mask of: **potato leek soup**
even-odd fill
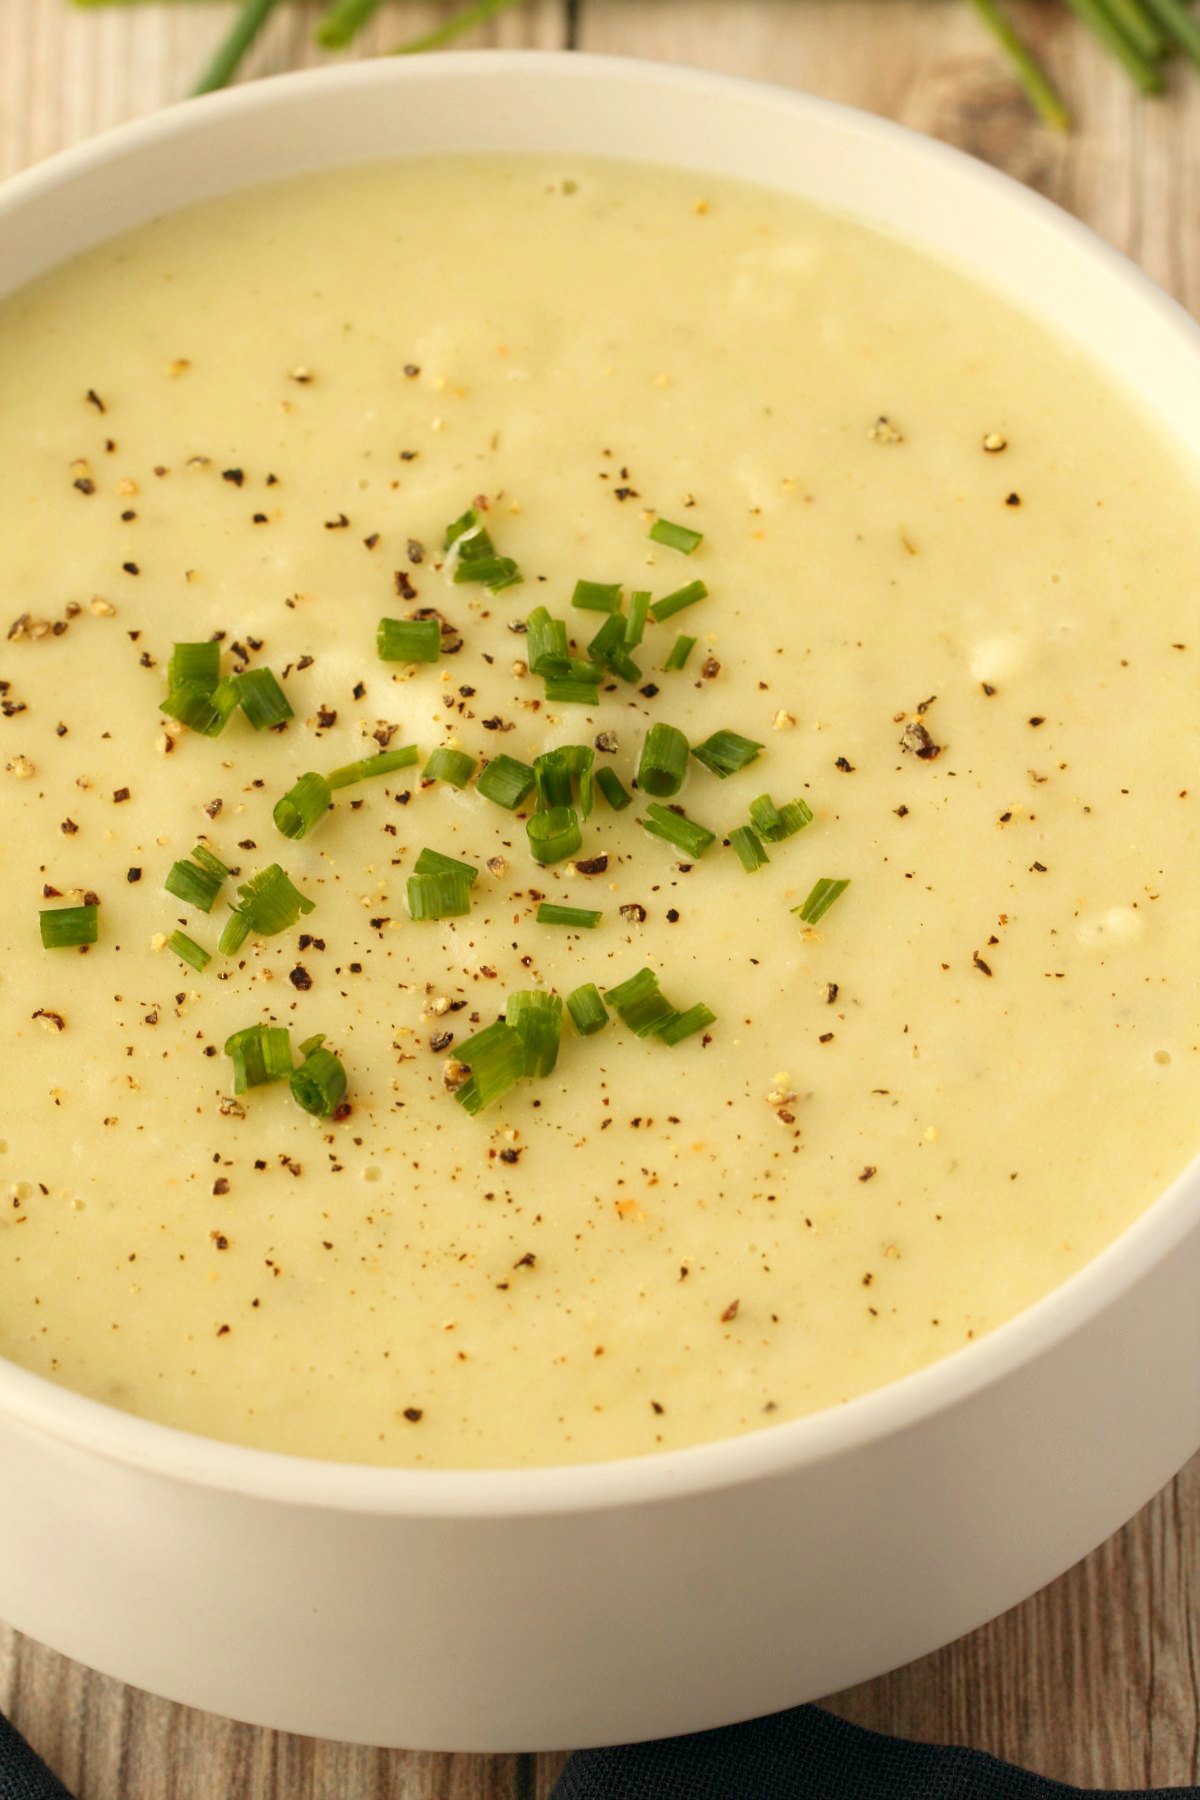
[[[0,545],[11,624],[0,660],[0,992],[10,1069],[0,1140],[0,1353],[112,1405],[221,1439],[326,1458],[428,1466],[521,1466],[638,1454],[738,1433],[846,1400],[962,1346],[1037,1299],[1107,1245],[1181,1169],[1197,1144],[1195,489],[1173,456],[1085,361],[1006,305],[895,242],[777,195],[619,164],[445,159],[314,177],[168,217],[53,274],[0,308]]]

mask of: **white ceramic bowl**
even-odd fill
[[[413,1473],[324,1464],[222,1445],[126,1416],[0,1362],[0,1613],[24,1631],[89,1664],[160,1694],[268,1726],[383,1745],[486,1751],[594,1744],[708,1727],[790,1705],[894,1667],[971,1629],[1055,1576],[1129,1517],[1200,1445],[1200,1173],[1194,1168],[1106,1253],[1020,1318],[929,1369],[831,1412],[706,1447],[635,1461],[521,1473]],[[696,72],[583,57],[490,54],[368,64],[260,84],[175,109],[71,151],[11,183],[0,197],[0,286],[7,289],[148,216],[262,180],[380,156],[495,149],[607,154],[727,174],[811,196],[955,260],[1091,353],[1184,443],[1200,434],[1200,331],[1138,272],[1052,206],[954,151],[832,104]]]

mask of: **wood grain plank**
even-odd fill
[[[968,10],[947,0],[583,0],[573,10],[580,47],[696,63],[812,89],[900,119],[985,157],[1073,209],[1193,308],[1200,311],[1200,83],[1180,77],[1167,103],[1140,104],[1083,33],[1048,6],[1026,3],[1021,16],[1078,114],[1078,131],[1066,141],[1036,125]],[[973,1743],[1067,1781],[1103,1786],[1200,1780],[1200,1459],[1118,1535],[1036,1598],[939,1654],[828,1701],[838,1712],[875,1728],[928,1739]],[[0,1627],[0,1703],[81,1800],[517,1800],[547,1800],[564,1758],[434,1757],[328,1744],[240,1726],[126,1689]],[[58,0],[0,0],[0,173],[10,172],[112,123],[150,110],[180,95],[218,37],[230,7],[206,4],[118,8],[89,18]],[[248,69],[251,74],[322,61],[309,41],[315,3],[276,21]],[[474,41],[554,47],[564,42],[564,6],[543,0],[500,21]],[[385,6],[371,34],[376,48],[447,15],[449,3]]]

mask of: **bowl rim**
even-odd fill
[[[121,1411],[0,1358],[0,1417],[130,1468],[247,1499],[379,1516],[498,1519],[611,1510],[725,1490],[845,1456],[951,1411],[1052,1351],[1122,1299],[1200,1226],[1200,1155],[1128,1228],[1066,1280],[994,1330],[906,1376],[819,1412],[687,1448],[599,1462],[510,1468],[414,1469],[320,1460],[210,1438]],[[846,104],[761,81],[679,65],[569,51],[483,50],[395,59],[381,58],[275,76],[172,105],[71,146],[0,184],[0,219],[120,157],[142,153],[202,122],[241,116],[329,89],[498,78],[515,69],[555,84],[586,78],[702,92],[717,89],[762,107],[796,113],[905,163],[958,173],[991,205],[1006,207],[1049,234],[1073,242],[1092,263],[1178,338],[1181,353],[1200,360],[1200,326],[1138,267],[1059,206],[961,150]]]

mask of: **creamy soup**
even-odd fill
[[[1042,1296],[1112,1241],[1186,1164],[1197,1136],[1196,487],[1175,456],[1082,357],[994,297],[887,238],[770,193],[618,164],[493,158],[372,167],[253,192],[162,220],[53,274],[0,308],[0,564],[12,627],[0,657],[0,1005],[10,1055],[0,1140],[0,1353],[113,1406],[226,1440],[326,1458],[427,1466],[535,1465],[639,1454],[740,1433],[848,1400],[962,1347]],[[165,712],[174,647],[217,641],[192,664],[190,726]],[[385,754],[344,786],[302,788],[284,836],[272,813],[298,780]],[[256,878],[277,863],[313,911],[272,913]],[[235,708],[218,736],[196,728],[225,695]],[[638,1036],[640,990],[669,1025]]]

